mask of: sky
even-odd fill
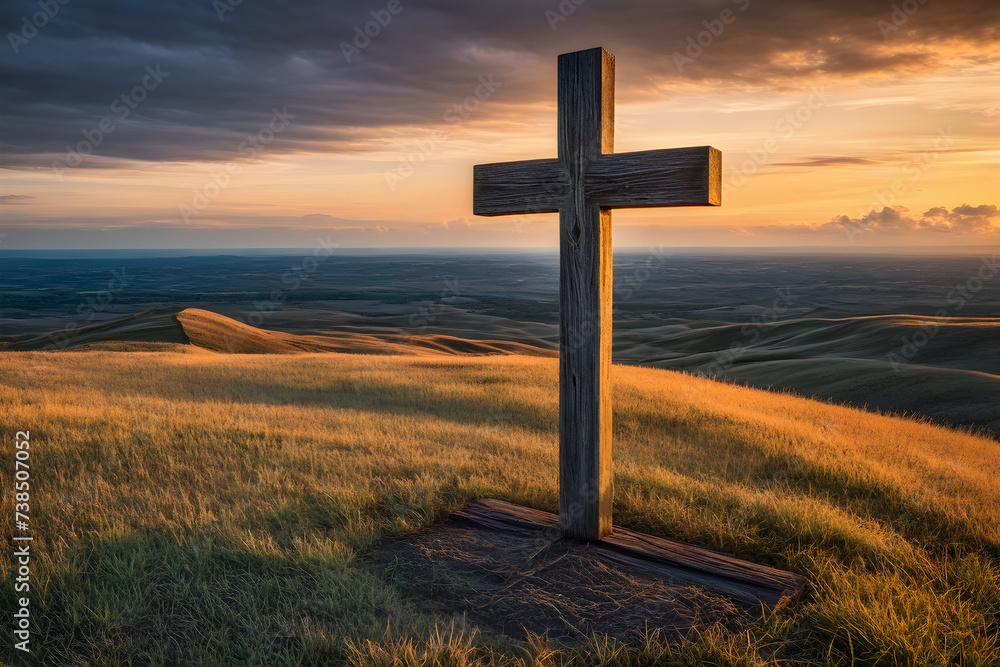
[[[239,0],[184,0],[154,3],[65,0],[12,0],[0,6],[0,248],[557,247],[557,214],[482,218],[472,213],[472,166],[479,163],[556,157],[556,56],[601,45],[616,56],[616,151],[711,145],[723,152],[723,206],[616,211],[613,228],[615,246],[804,246],[850,248],[919,246],[933,252],[1000,244],[1000,100],[1000,4],[993,0],[822,0],[727,0],[692,2],[625,0],[374,0],[370,2]]]

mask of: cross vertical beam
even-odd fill
[[[473,213],[484,216],[560,212],[560,525],[565,536],[592,541],[607,536],[612,530],[611,425],[610,403],[612,272],[611,209],[721,205],[721,152],[709,146],[641,151],[622,154],[613,153],[614,95],[614,57],[600,47],[559,56],[558,81],[558,158],[475,165],[473,173]]]
[[[610,534],[612,525],[611,430],[610,372],[611,368],[612,255],[611,212],[585,196],[585,177],[592,164],[603,155],[613,153],[614,101],[614,57],[601,47],[558,56],[558,158],[569,178],[569,193],[560,211],[560,391],[559,412],[560,446],[560,526],[566,536],[594,541]]]

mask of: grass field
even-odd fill
[[[557,508],[557,360],[525,357],[377,357],[357,355],[231,355],[181,348],[160,352],[0,353],[0,411],[6,460],[0,468],[4,536],[13,533],[13,440],[16,430],[30,430],[32,552],[31,593],[33,660],[48,665],[187,664],[363,664],[1000,665],[1000,443],[931,425],[653,369],[614,368],[616,523],[808,575],[814,589],[803,603],[764,618],[744,633],[714,626],[678,644],[653,634],[630,647],[595,637],[589,645],[570,649],[491,636],[461,618],[428,617],[401,595],[398,584],[366,558],[383,538],[422,529],[471,498],[494,497],[554,512]],[[4,622],[15,610],[12,560],[2,560]],[[24,662],[7,634],[0,656],[15,665]]]

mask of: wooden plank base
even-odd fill
[[[740,601],[773,609],[798,599],[806,590],[807,579],[797,574],[745,561],[717,552],[614,526],[611,536],[587,544],[596,557],[639,569],[647,573],[721,592]],[[557,515],[493,499],[486,499],[470,503],[453,514],[453,518],[487,530],[526,537],[534,533],[555,535],[559,525]]]
[[[495,500],[480,500],[467,505],[431,528],[384,542],[373,557],[377,565],[419,609],[443,619],[460,616],[480,630],[521,639],[540,634],[559,644],[580,644],[594,635],[609,636],[628,643],[641,641],[646,632],[657,632],[668,638],[684,636],[693,629],[702,629],[719,622],[739,633],[763,613],[802,595],[806,581],[797,575],[747,563],[724,555],[617,528],[611,536],[597,542],[583,542],[563,537],[556,515]]]

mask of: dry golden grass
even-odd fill
[[[557,510],[557,360],[531,357],[385,357],[358,355],[228,355],[193,349],[182,352],[0,352],[0,406],[7,443],[16,430],[31,430],[34,640],[44,664],[326,664],[330,661],[379,664],[572,663],[587,653],[599,664],[852,664],[1000,664],[997,615],[1000,610],[1000,443],[932,425],[653,369],[614,367],[616,523],[800,572],[812,580],[814,591],[804,605],[772,615],[741,636],[718,629],[677,645],[650,638],[640,647],[624,647],[595,637],[592,646],[573,651],[482,636],[460,619],[427,618],[400,596],[392,581],[363,558],[384,536],[418,530],[473,497],[496,497],[550,511]],[[5,494],[3,530],[13,532],[11,499]],[[11,457],[0,469],[0,486],[12,487]],[[14,607],[13,587],[4,585],[4,609]],[[2,559],[4,579],[13,577],[10,559]]]

